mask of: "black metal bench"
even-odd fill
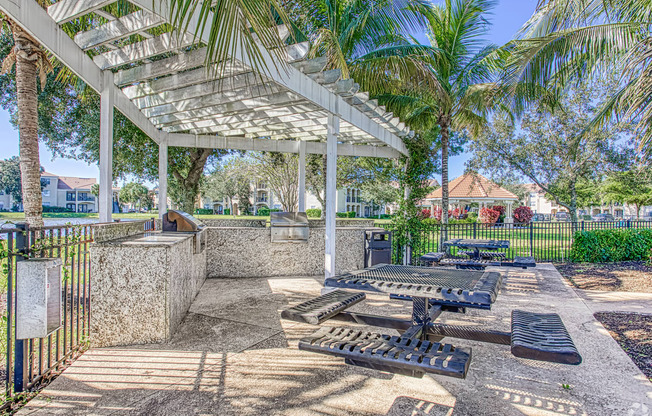
[[[454,266],[459,269],[464,269],[483,270],[489,266],[500,266],[502,262],[495,260],[454,257],[447,257],[442,259],[439,263],[439,265],[446,266]]]
[[[531,267],[536,267],[536,263],[535,262],[534,257],[528,256],[516,256],[513,262],[513,266],[516,267],[528,268]]]
[[[514,309],[512,313],[511,353],[515,356],[523,358],[567,364],[576,365],[582,363],[582,358],[574,344],[559,315],[555,314],[545,314],[533,313]]]
[[[310,337],[300,340],[298,349],[314,352],[328,354],[344,358],[347,364],[416,377],[421,377],[426,373],[438,374],[460,378],[465,378],[471,359],[471,349],[457,348],[451,345],[405,337],[387,335],[362,331],[358,329],[344,328],[324,327]]]
[[[420,261],[426,263],[438,263],[445,257],[445,253],[441,252],[430,252],[420,256]]]
[[[481,259],[488,260],[497,259],[506,260],[506,253],[501,252],[481,251],[477,253],[472,250],[458,250],[456,254],[465,256],[472,257],[476,256],[476,253]]]
[[[335,291],[325,294],[285,310],[281,312],[281,317],[285,319],[317,325],[355,304],[365,299],[366,295],[362,292],[351,292],[343,290],[335,290]]]

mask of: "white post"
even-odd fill
[[[159,218],[162,218],[163,214],[167,211],[167,186],[168,164],[168,147],[167,136],[159,142],[159,159],[158,170],[159,168],[158,177],[159,199],[158,204]]]
[[[299,172],[298,195],[298,212],[305,212],[305,179],[306,157],[306,142],[303,140],[299,140]]]
[[[325,278],[335,276],[335,262],[336,246],[335,242],[336,232],[336,210],[337,206],[336,195],[336,179],[337,157],[337,142],[339,134],[340,120],[338,116],[329,113],[328,117],[327,136],[327,144],[326,195],[327,206],[325,208],[326,212],[325,221]]]
[[[100,152],[99,211],[99,216],[100,222],[111,222],[112,218],[113,199],[112,196],[112,162],[113,128],[114,88],[113,74],[109,69],[103,72],[103,78],[101,95],[100,132]]]

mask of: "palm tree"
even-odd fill
[[[15,64],[16,72],[17,103],[19,124],[19,148],[23,207],[27,224],[31,227],[42,227],[43,223],[39,151],[38,146],[37,81],[38,74],[43,89],[47,75],[52,69],[48,57],[37,41],[28,34],[17,24],[13,21],[5,18],[3,20],[11,32],[14,40],[14,47],[2,63],[2,74],[8,72]]]
[[[498,105],[502,90],[501,85],[495,80],[500,61],[496,46],[487,46],[482,38],[489,25],[485,17],[495,3],[489,0],[446,0],[443,5],[435,6],[427,13],[431,55],[427,60],[430,71],[428,83],[410,80],[396,83],[393,91],[379,95],[379,99],[416,130],[425,135],[439,135],[441,146],[442,194],[442,224],[448,224],[448,158],[451,134],[466,134],[477,135],[487,124],[487,113]]]
[[[534,15],[524,26],[518,38],[506,46],[511,55],[506,76],[507,83],[528,85],[531,93],[533,89],[542,87],[560,91],[572,82],[593,77],[600,77],[606,70],[622,75],[621,88],[604,105],[590,127],[601,127],[613,116],[622,116],[636,123],[639,139],[639,148],[649,153],[652,149],[652,104],[650,97],[652,93],[652,37],[648,28],[652,15],[652,3],[642,0],[588,0],[579,2],[575,0],[540,0]]]

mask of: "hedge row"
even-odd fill
[[[595,263],[625,261],[632,260],[637,261],[650,259],[650,255],[652,250],[652,229],[613,229],[609,230],[602,230],[584,231],[575,233],[570,255],[570,260],[578,262],[591,262]]]

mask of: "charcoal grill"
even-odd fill
[[[206,244],[206,234],[204,224],[199,220],[193,216],[185,212],[178,210],[167,210],[169,211],[162,216],[162,232],[186,233],[190,233],[194,234],[195,255],[204,251]]]
[[[271,212],[270,215],[271,237],[271,242],[275,243],[280,242],[307,242],[309,237],[309,225],[307,216],[305,212]]]

